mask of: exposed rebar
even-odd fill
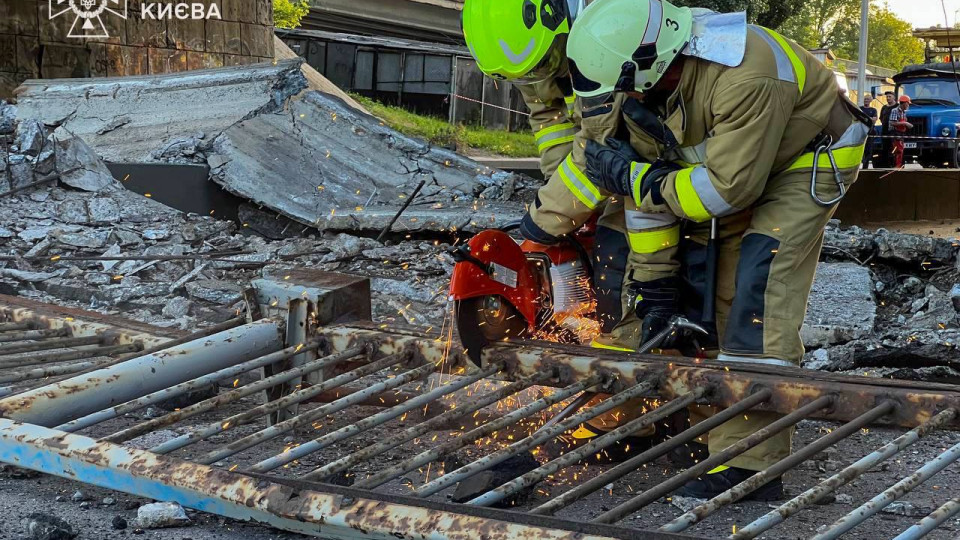
[[[824,450],[838,443],[891,412],[895,407],[894,402],[886,401],[867,412],[795,452],[764,470],[754,475],[717,496],[685,513],[659,529],[666,532],[681,532],[701,521],[720,509],[739,500]]]
[[[897,499],[908,493],[921,484],[953,463],[960,459],[960,442],[931,460],[912,474],[901,480],[880,494],[843,517],[836,521],[825,530],[812,537],[811,540],[834,540],[862,523],[877,513]]]
[[[754,538],[774,527],[805,508],[814,504],[828,494],[854,480],[867,471],[913,444],[924,436],[952,421],[957,415],[956,409],[948,409],[939,413],[931,419],[857,461],[841,471],[761,517],[731,535],[731,540],[746,540]]]
[[[372,489],[408,472],[438,459],[447,454],[471,444],[476,440],[502,429],[565,400],[577,394],[602,382],[603,378],[599,375],[595,375],[561,389],[550,395],[546,396],[488,423],[473,429],[455,439],[446,442],[432,449],[423,452],[398,464],[354,484],[356,488]]]
[[[159,454],[165,454],[200,441],[235,426],[240,425],[295,403],[299,403],[323,392],[340,386],[404,361],[406,356],[398,354],[388,356],[337,376],[326,380],[319,384],[292,393],[278,400],[269,402],[242,413],[230,417],[222,421],[212,423],[193,432],[177,437],[150,449],[150,451]]]
[[[11,383],[62,375],[74,375],[92,368],[98,369],[104,367],[110,363],[112,359],[98,360],[100,361],[80,362],[74,364],[46,366],[25,371],[5,373],[0,374],[0,383]]]
[[[296,447],[287,449],[282,453],[261,461],[250,467],[247,471],[261,473],[272,470],[336,443],[373,428],[408,412],[423,407],[444,396],[448,395],[496,373],[502,369],[502,364],[493,364],[467,376],[455,379],[424,394],[398,405],[327,434]]]
[[[824,395],[788,414],[782,417],[747,437],[702,461],[694,466],[604,513],[597,517],[593,522],[609,524],[618,521],[677,489],[692,480],[710,470],[727,462],[818,411],[831,405],[835,401],[832,395]]]
[[[28,321],[24,321],[22,322],[10,322],[0,323],[0,332],[5,332],[21,330],[26,330],[30,329],[34,327],[32,322]]]
[[[48,338],[66,336],[70,334],[68,328],[60,328],[58,329],[29,330],[14,332],[6,332],[0,333],[0,342],[8,342],[30,340],[40,340]],[[0,346],[0,354],[3,354],[3,346]]]
[[[410,427],[380,443],[360,449],[350,454],[317,469],[304,476],[303,480],[313,480],[321,478],[347,470],[359,463],[374,457],[432,431],[441,429],[450,422],[463,418],[499,401],[528,388],[532,385],[542,382],[554,376],[553,369],[547,369],[509,384],[493,392],[480,397],[472,397],[469,403],[464,406],[443,413],[435,417]]]
[[[677,398],[613,430],[597,437],[581,447],[574,449],[527,473],[469,501],[468,504],[486,506],[499,502],[537,483],[567,466],[572,465],[636,432],[649,426],[685,408],[704,395],[706,389],[698,388],[693,391]]]
[[[680,446],[690,442],[737,416],[768,400],[773,394],[771,390],[764,388],[744,399],[692,426],[683,432],[591,479],[533,509],[531,513],[541,515],[550,515],[613,482],[637,470],[644,465]]]
[[[105,339],[100,334],[93,336],[87,336],[62,338],[4,346],[0,347],[0,361],[6,360],[3,356],[19,353],[82,346],[99,344]]]
[[[160,427],[164,427],[194,416],[217,408],[256,393],[280,383],[286,382],[312,372],[328,368],[361,354],[366,349],[361,346],[352,348],[310,362],[306,364],[248,384],[194,404],[169,413],[161,417],[152,419],[115,433],[100,440],[108,442],[119,443],[139,436]]]
[[[0,357],[0,369],[15,368],[44,364],[110,356],[115,354],[141,350],[143,344],[135,343],[119,345],[104,346],[87,349],[47,352],[39,354],[34,354]]]

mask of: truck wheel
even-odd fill
[[[954,169],[960,169],[960,144],[958,147],[953,149],[948,150],[950,157],[948,162],[950,167]]]

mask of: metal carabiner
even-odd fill
[[[810,194],[815,203],[824,207],[829,207],[839,202],[845,197],[846,189],[840,172],[835,160],[831,146],[833,137],[827,136],[826,142],[816,147],[814,152],[813,167],[811,175],[811,179]],[[839,189],[839,196],[831,200],[825,201],[819,198],[816,189],[816,184],[819,162],[819,157],[825,149],[834,173],[835,181]]]

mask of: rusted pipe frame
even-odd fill
[[[211,464],[227,458],[302,426],[310,425],[327,416],[343,410],[362,401],[372,395],[399,387],[430,375],[438,366],[431,364],[425,364],[418,367],[404,372],[388,379],[372,385],[358,393],[351,394],[334,401],[304,412],[223,446],[197,459],[198,463]]]
[[[814,504],[828,494],[856,479],[864,473],[910,446],[934,430],[942,428],[957,417],[957,410],[949,409],[939,413],[928,421],[900,436],[837,473],[757,519],[730,536],[731,540],[750,540],[778,525],[800,511]]]
[[[101,344],[104,340],[104,335],[99,335],[50,339],[41,341],[10,345],[0,346],[0,361],[4,361],[3,356],[12,355],[18,353],[65,348],[81,346]]]
[[[517,442],[448,473],[442,475],[415,490],[413,494],[419,497],[429,496],[505,461],[510,458],[535,447],[578,426],[579,425],[631,400],[641,397],[656,389],[654,382],[642,382],[628,389],[618,393],[547,428],[538,430]]]
[[[39,379],[56,376],[65,375],[76,376],[74,375],[92,368],[100,368],[105,367],[112,361],[108,359],[96,361],[82,362],[71,364],[61,364],[36,368],[25,371],[4,373],[0,375],[0,384],[5,383],[13,383]],[[11,399],[22,395],[28,392],[21,392],[13,393],[1,399]],[[38,388],[43,388],[47,385],[43,385]]]
[[[355,483],[354,487],[365,489],[372,489],[410,471],[439,459],[448,454],[473,443],[476,440],[514,424],[555,404],[563,401],[581,392],[599,384],[603,381],[603,377],[598,374],[561,389],[551,395],[543,397],[531,403],[513,411],[491,422],[477,427],[461,435],[434,448],[425,451],[385,470],[376,473],[361,481]]]
[[[812,540],[834,540],[861,524],[894,501],[910,492],[915,488],[960,459],[960,442],[925,464],[914,472],[843,517],[834,522],[825,530],[810,539]]]
[[[301,353],[305,350],[319,347],[323,341],[321,337],[310,341],[292,346],[243,362],[189,380],[97,412],[89,414],[56,427],[59,431],[74,432],[85,428],[149,406],[170,399],[207,387],[221,380],[240,375],[247,372]]]
[[[581,484],[533,509],[530,513],[540,515],[550,515],[615,481],[637,470],[642,466],[666,454],[675,448],[688,443],[705,434],[729,420],[746,412],[768,399],[772,393],[769,389],[762,389],[732,406],[717,413],[685,430],[681,433],[665,441]]]
[[[677,398],[615,429],[593,439],[583,446],[566,453],[531,471],[471,500],[467,504],[482,506],[488,506],[503,500],[537,483],[560,470],[576,463],[618,442],[624,438],[661,420],[687,407],[703,396],[705,389],[698,390]]]
[[[693,537],[586,524],[481,508],[459,508],[454,505],[365,492],[332,486],[324,486],[328,491],[302,489],[226,471],[109,443],[99,443],[86,437],[0,418],[0,459],[9,464],[146,498],[168,501],[233,519],[257,522],[281,530],[321,538],[351,540],[388,540],[421,538],[425,530],[438,540],[518,540],[527,539],[550,540],[681,540]]]
[[[11,356],[0,359],[0,370],[25,367],[35,365],[78,360],[92,358],[112,356],[116,354],[142,350],[142,344],[122,344],[120,345],[108,345],[91,348],[61,351],[50,351],[37,354],[30,354]]]
[[[740,455],[778,433],[793,426],[800,421],[808,418],[812,414],[819,410],[833,405],[835,399],[828,394],[817,398],[791,413],[780,418],[763,428],[746,437],[680,473],[668,479],[595,518],[594,522],[610,524],[620,520],[679,488],[689,481],[716,467],[721,465]]]
[[[149,432],[157,428],[167,426],[191,417],[217,408],[256,393],[275,384],[299,377],[316,370],[333,366],[363,353],[364,347],[355,347],[336,354],[326,356],[304,365],[240,387],[218,395],[181,409],[130,427],[101,439],[103,441],[117,443],[128,440]]]
[[[6,332],[0,333],[0,343],[8,342],[32,340],[43,340],[49,338],[53,338],[69,336],[69,331],[65,328],[60,328],[56,329],[27,330],[14,332]],[[2,351],[2,345],[0,345],[0,351]]]
[[[35,326],[29,322],[4,322],[0,324],[0,332],[6,332],[31,329]]]
[[[223,432],[232,427],[249,422],[293,403],[302,401],[322,392],[339,386],[407,360],[401,353],[387,356],[364,366],[329,379],[318,385],[299,390],[276,401],[266,403],[244,412],[210,424],[205,427],[180,436],[150,449],[154,453],[165,454],[206,439],[213,435]]]
[[[0,400],[0,414],[16,420],[39,425],[54,426],[170,387],[200,376],[282,349],[281,334],[275,321],[263,320],[224,331],[205,338],[180,345],[152,354],[138,357],[119,364]]]
[[[931,532],[945,522],[960,512],[960,498],[953,498],[945,503],[930,514],[897,536],[892,540],[918,540]]]
[[[873,409],[816,440],[769,467],[708,501],[686,512],[659,529],[666,532],[681,532],[705,519],[722,508],[739,500],[819,453],[863,429],[887,414],[895,407],[892,402],[884,402]]]
[[[410,427],[377,444],[360,449],[350,454],[316,469],[301,478],[305,480],[318,479],[347,470],[361,462],[365,461],[432,431],[441,429],[450,422],[461,419],[499,401],[519,392],[524,391],[532,385],[544,382],[553,376],[553,370],[546,370],[514,382],[481,397],[473,397],[466,406],[447,411],[435,417]]]
[[[897,403],[897,410],[883,420],[889,424],[911,429],[943,410],[960,407],[960,393],[955,385],[898,381],[841,375],[794,368],[677,358],[665,363],[664,357],[632,355],[625,362],[623,353],[573,346],[525,342],[490,345],[484,352],[485,361],[505,361],[508,379],[515,379],[546,368],[557,368],[559,385],[563,386],[597,373],[610,377],[619,390],[642,380],[659,379],[662,397],[670,399],[687,393],[700,386],[710,388],[709,403],[720,408],[729,407],[762,387],[770,388],[774,394],[759,410],[788,414],[811,399],[824,395],[833,395],[836,400],[834,407],[817,413],[814,418],[842,422],[850,421],[884,401],[891,400]],[[336,351],[353,343],[375,341],[384,354],[411,348],[428,360],[437,361],[443,356],[456,365],[472,364],[455,344],[449,352],[446,341],[437,341],[435,336],[409,331],[385,331],[357,324],[325,328],[323,332]]]
[[[343,427],[315,439],[286,450],[282,453],[263,460],[246,469],[250,472],[265,473],[298,459],[380,425],[411,411],[428,405],[441,398],[464,388],[496,373],[502,366],[492,365],[467,376],[455,378],[415,398]]]

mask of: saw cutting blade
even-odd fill
[[[492,343],[523,337],[527,331],[528,323],[509,302],[496,295],[458,300],[455,305],[457,330],[461,343],[472,361],[477,365],[481,366],[481,355],[484,348]]]

